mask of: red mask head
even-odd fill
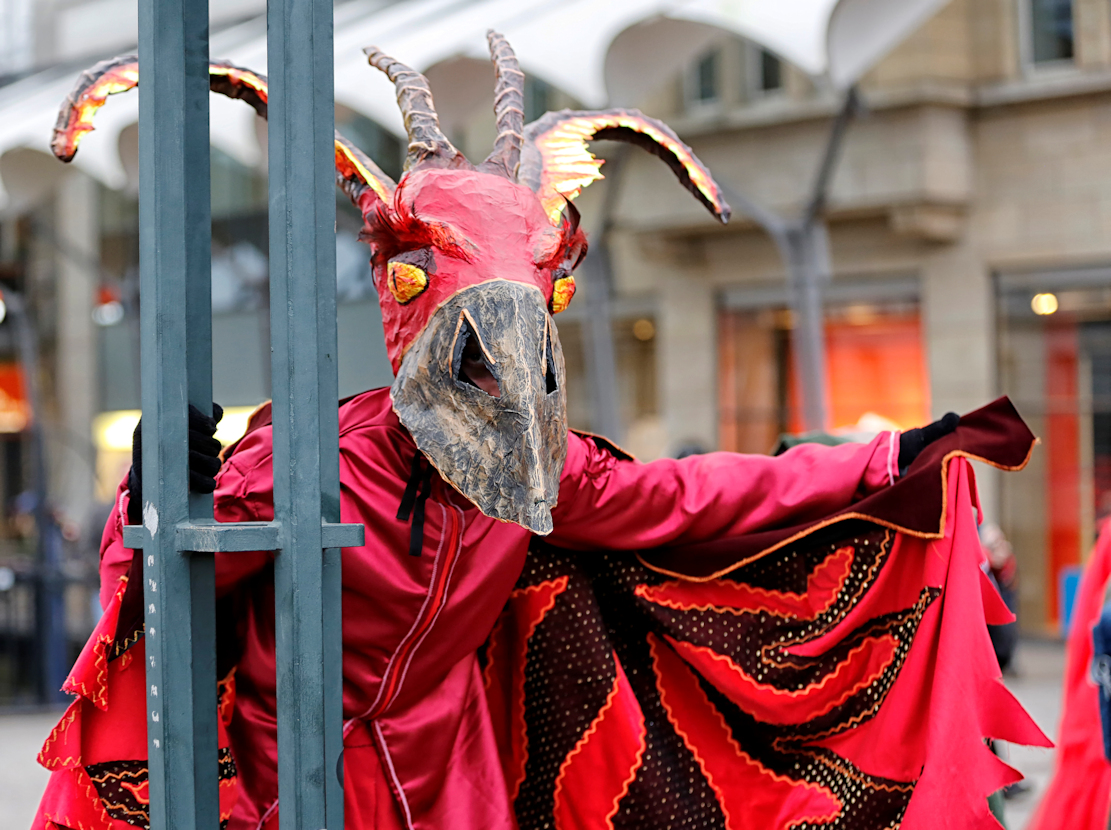
[[[394,81],[409,137],[406,172],[397,184],[337,132],[335,149],[337,183],[362,211],[384,323],[386,345],[396,376],[391,392],[395,410],[421,450],[442,476],[489,516],[519,524],[538,534],[549,533],[567,444],[564,360],[552,316],[567,307],[575,291],[573,272],[587,250],[572,201],[585,186],[601,177],[599,161],[586,148],[591,139],[611,139],[639,144],[666,161],[686,188],[724,223],[730,211],[705,167],[667,126],[634,110],[562,111],[523,126],[524,77],[506,40],[492,31],[487,35],[497,75],[495,106],[498,133],[492,155],[475,167],[442,134],[425,77],[373,48],[366,50],[370,62]],[[129,56],[103,62],[84,74],[60,113],[52,146],[57,157],[69,161],[107,95],[135,87],[138,77],[136,58]],[[266,80],[250,71],[224,63],[212,63],[211,89],[246,101],[266,116]]]
[[[585,236],[578,227],[578,214],[569,204],[554,226],[530,188],[501,176],[469,169],[426,167],[406,173],[387,203],[372,192],[363,198],[366,225],[361,237],[371,245],[375,282],[381,305],[388,354],[396,373],[408,348],[438,310],[453,295],[472,286],[507,280],[535,289],[551,313],[564,309],[575,289],[572,271],[586,251]]]

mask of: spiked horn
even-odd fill
[[[497,80],[495,92],[494,108],[498,133],[494,145],[494,149],[481,167],[490,167],[515,182],[523,141],[524,95],[524,77],[512,48],[502,34],[489,29],[487,36],[491,57],[495,67]]]
[[[384,54],[374,45],[363,50],[368,59],[368,63],[386,74],[396,87],[398,104],[403,116],[409,140],[405,169],[410,170],[425,163],[434,163],[438,166],[462,166],[467,164],[466,160],[441,131],[431,92],[425,77],[408,66]]]

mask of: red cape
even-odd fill
[[[579,538],[576,552],[535,543],[504,612],[480,632],[454,626],[425,647],[443,650],[490,633],[481,672],[471,655],[424,693],[388,716],[351,719],[345,742],[347,827],[490,827],[483,804],[512,804],[506,827],[670,827],[682,812],[698,826],[790,826],[806,819],[833,827],[992,827],[984,796],[1019,776],[983,748],[985,735],[1027,744],[1046,741],[1000,684],[984,622],[1002,619],[1001,605],[980,577],[969,454],[1009,468],[1023,464],[1033,439],[1005,401],[967,417],[958,432],[928,449],[901,482],[860,500],[848,499],[881,447],[794,451],[796,461],[719,456],[689,464],[637,465],[583,441],[589,463],[570,469],[564,538]],[[106,830],[146,825],[141,620],[126,584],[118,591],[67,685],[80,696],[45,746],[42,760],[55,770],[35,826]],[[268,711],[240,657],[238,704],[229,683],[221,710],[240,769],[223,764],[222,813],[237,815],[236,794],[269,828],[277,813],[244,789],[246,769],[263,785],[273,765],[270,737],[258,726]],[[438,727],[423,744],[424,756],[397,753],[441,709],[489,723],[490,743],[455,741]],[[491,593],[490,577],[470,591],[466,569],[497,565],[487,541],[453,567],[460,614]],[[657,532],[665,520],[683,534],[670,547],[640,554],[612,551]],[[260,601],[238,644],[263,660],[265,602]],[[432,650],[408,666],[410,697],[438,665]],[[683,512],[661,515],[634,506],[675,498],[666,481],[676,481]],[[441,555],[435,551],[423,562],[377,550],[366,562],[426,567]],[[699,517],[742,533],[698,534]],[[381,522],[375,533],[395,533],[404,552],[407,528]],[[345,648],[352,588],[345,550]],[[746,469],[777,488],[761,495],[744,476]],[[809,479],[785,475],[804,458],[814,473]],[[221,488],[242,486],[234,460]],[[395,445],[367,443],[353,461]],[[603,525],[605,551],[584,541]],[[824,487],[840,468],[856,478]],[[428,789],[429,806],[417,813],[415,796]]]
[[[985,737],[1045,746],[1050,743],[1003,685],[985,624],[1013,619],[982,572],[971,468],[965,458],[984,454],[1000,466],[1020,466],[1031,446],[1027,437],[990,448],[975,435],[978,427],[994,435],[1018,424],[1003,405],[971,416],[961,432],[939,443],[902,483],[809,526],[629,557],[600,551],[588,558],[538,544],[488,645],[485,678],[505,775],[521,827],[591,828],[680,826],[783,829],[805,826],[861,828],[996,828],[986,796],[1022,776],[990,753]],[[707,574],[710,553],[724,566]]]

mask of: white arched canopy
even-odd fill
[[[355,0],[335,7],[335,93],[337,101],[402,137],[404,130],[391,83],[367,65],[361,49],[372,43],[421,71],[434,67],[457,66],[459,79],[440,71],[441,110],[449,121],[469,96],[477,95],[477,67],[460,59],[488,60],[485,33],[491,27],[503,32],[514,46],[525,72],[558,87],[588,107],[628,104],[641,92],[682,67],[724,31],[743,36],[771,50],[839,90],[846,89],[948,0],[610,0],[417,0],[388,4],[380,0]],[[76,72],[51,69],[0,89],[0,156],[20,147],[47,153],[57,109],[74,84]],[[137,95],[117,95],[96,117],[96,133],[83,142],[74,164],[111,188],[125,188],[129,177],[119,153],[121,132],[137,121]],[[254,112],[239,102],[213,95],[211,115],[212,144],[246,165],[258,165],[263,159]],[[266,31],[262,22],[256,19],[213,35],[211,54],[262,71],[266,65]],[[0,182],[0,211],[16,207]],[[450,82],[458,86],[459,105],[445,89]]]
[[[724,33],[741,36],[764,47],[841,93],[846,90],[949,0],[792,0],[788,3],[759,0],[681,0],[656,15],[644,17],[614,36],[605,57],[604,82],[612,102],[621,104],[633,101],[685,66]]]

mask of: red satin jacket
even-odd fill
[[[487,517],[433,473],[420,557],[408,556],[411,523],[396,518],[410,475],[416,446],[392,411],[387,388],[354,397],[340,408],[341,521],[365,524],[366,544],[343,550],[343,606],[346,827],[351,828],[512,828],[515,824],[485,703],[476,651],[489,634],[522,569],[531,535],[519,526]],[[641,549],[738,535],[825,516],[890,483],[896,475],[898,433],[883,433],[868,445],[801,445],[779,457],[717,453],[641,464],[594,437],[571,433],[550,542],[565,548]],[[222,596],[236,591],[247,609],[240,628],[235,710],[229,733],[239,773],[240,792],[228,830],[277,827],[274,612],[269,553],[217,555],[217,590]],[[220,521],[270,520],[273,516],[271,428],[253,430],[239,443],[219,474],[215,513]],[[107,606],[133,554],[122,545],[122,530],[127,504],[126,482],[101,545],[102,602]]]

